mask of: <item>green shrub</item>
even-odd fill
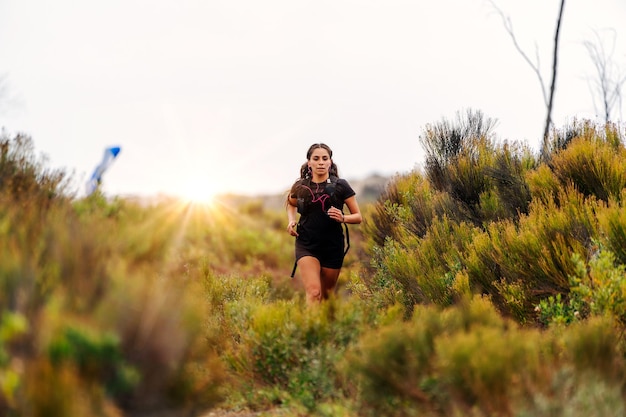
[[[465,120],[459,115],[455,124],[445,121],[438,124],[428,125],[420,139],[426,153],[425,174],[433,188],[448,195],[454,203],[446,206],[445,215],[458,222],[468,221],[479,227],[486,222],[504,218],[516,219],[521,213],[527,212],[531,197],[530,192],[525,180],[525,173],[536,165],[536,161],[528,147],[514,142],[497,145],[491,132],[494,122],[490,119],[485,119],[481,112],[468,111]]]
[[[562,187],[573,184],[577,190],[587,197],[592,196],[600,200],[606,201],[610,198],[620,198],[622,190],[626,185],[626,173],[623,168],[623,161],[626,155],[626,151],[622,145],[616,147],[595,136],[585,138],[578,138],[572,141],[568,147],[554,156],[550,164]]]
[[[114,334],[106,332],[99,332],[84,326],[68,326],[62,330],[60,334],[53,339],[48,347],[48,353],[52,366],[59,367],[68,364],[75,366],[81,378],[91,383],[99,382],[104,386],[108,394],[115,397],[129,392],[139,381],[140,376],[136,369],[128,364],[123,357],[119,338]]]
[[[620,201],[610,200],[606,208],[602,210],[597,210],[597,216],[601,231],[598,240],[602,239],[603,244],[614,254],[616,262],[626,266],[626,209],[621,202],[626,200],[620,197]]]
[[[543,364],[536,346],[539,341],[538,335],[527,331],[520,334],[512,328],[507,329],[490,327],[484,328],[478,327],[469,332],[461,332],[439,339],[437,345],[437,363],[445,381],[450,385],[450,392],[457,401],[470,407],[476,405],[488,415],[505,415],[510,406],[509,402],[524,392],[526,379],[534,379]]]
[[[532,198],[537,202],[547,206],[555,203],[559,203],[558,198],[561,188],[561,184],[551,169],[547,165],[543,164],[535,169],[527,172],[525,176]]]
[[[411,230],[410,226],[413,220],[411,213],[408,209],[409,205],[405,199],[423,192],[426,196],[431,193],[427,190],[418,189],[420,185],[424,183],[419,174],[411,174],[403,176],[398,176],[387,184],[381,195],[375,204],[372,212],[369,216],[365,216],[363,222],[365,233],[369,238],[368,247],[384,245],[387,239],[398,239],[405,233],[404,228]],[[415,230],[418,234],[425,229],[418,225]],[[430,217],[418,217],[423,222],[428,222]]]
[[[568,327],[555,327],[545,330],[517,326],[501,316],[486,298],[475,298],[444,310],[434,307],[418,306],[411,321],[393,323],[364,333],[357,344],[349,350],[340,369],[358,390],[350,397],[358,399],[354,406],[356,414],[365,416],[382,415],[396,416],[417,415],[441,416],[464,415],[498,416],[529,415],[549,416],[556,412],[569,413],[560,415],[583,416],[577,406],[589,412],[594,404],[597,408],[591,415],[611,415],[610,410],[623,410],[623,353],[613,320],[599,317],[588,321],[579,321]]]
[[[350,349],[341,368],[345,375],[344,379],[351,381],[358,393],[352,397],[357,399],[358,415],[405,415],[408,409],[427,409],[431,402],[436,402],[436,398],[446,393],[439,389],[438,381],[432,370],[432,359],[435,339],[443,330],[439,320],[430,311],[419,308],[414,315],[420,319],[410,323],[395,322],[376,330],[365,333],[357,345]]]
[[[563,128],[559,129],[553,128],[546,139],[543,143],[540,153],[540,159],[541,161],[549,164],[552,158],[561,151],[567,148],[573,140],[584,135],[586,128],[591,127],[592,123],[583,122],[582,124],[575,120],[572,123],[566,124]]]
[[[88,416],[119,417],[123,414],[104,394],[101,388],[93,384],[85,384],[78,371],[70,364],[62,364],[54,366],[44,358],[38,358],[29,363],[25,374],[24,389],[19,410],[15,415],[26,415],[36,417],[81,417]]]
[[[65,291],[68,301],[78,310],[89,310],[98,304],[106,290],[107,283],[105,265],[111,253],[110,239],[104,228],[94,223],[84,222],[77,218],[71,207],[63,202],[51,204],[45,211],[31,204],[24,207],[10,206],[0,210],[0,262],[3,266],[0,270],[0,307],[10,308],[22,311],[28,316],[35,315],[55,291]]]
[[[18,313],[14,313],[7,311],[3,311],[0,320],[0,411],[3,414],[8,414],[10,410],[15,410],[17,406],[17,395],[23,382],[23,375],[24,371],[20,365],[20,362],[11,360],[14,355],[12,347],[29,331],[29,324],[24,316]]]
[[[615,325],[614,318],[598,316],[582,322],[577,322],[570,326],[563,336],[565,358],[572,363],[581,376],[589,372],[596,373],[606,380],[624,383],[624,356],[620,338],[619,329]]]
[[[226,381],[223,363],[216,360],[221,345],[215,344],[218,339],[216,330],[212,324],[213,308],[204,295],[201,282],[155,276],[155,271],[145,270],[136,273],[121,268],[112,275],[112,287],[105,302],[97,312],[97,316],[110,328],[114,329],[120,340],[120,346],[125,361],[137,370],[141,378],[136,386],[124,399],[123,406],[140,410],[187,405],[194,397],[200,404],[213,405],[221,400],[223,394],[218,387]]]
[[[527,173],[536,168],[537,163],[536,159],[529,148],[520,144],[504,142],[501,146],[494,147],[494,159],[490,166],[485,168],[486,174],[490,178],[494,193],[497,197],[493,214],[485,213],[485,218],[492,221],[503,219],[510,219],[515,220],[521,215],[528,213],[532,195],[530,186],[527,181]],[[481,202],[482,211],[487,209]]]
[[[535,308],[541,299],[558,294],[568,294],[570,285],[569,278],[576,272],[576,265],[572,258],[572,253],[587,257],[592,243],[592,238],[597,232],[598,228],[594,214],[599,207],[589,202],[585,203],[581,195],[573,190],[560,193],[561,206],[557,207],[553,203],[544,206],[538,202],[532,205],[528,216],[522,217],[517,224],[509,221],[503,221],[490,225],[486,234],[474,237],[462,262],[467,269],[472,286],[478,291],[484,291],[493,296],[493,301],[502,312],[512,314],[521,322],[533,317]]]
[[[540,300],[539,304],[535,309],[538,313],[540,322],[545,325],[565,325],[570,324],[581,318],[581,310],[582,306],[575,297],[569,298],[566,302],[560,293],[555,296],[549,296],[548,298]]]
[[[317,308],[309,308],[303,309],[300,303],[281,301],[259,306],[254,310],[241,347],[246,349],[239,352],[239,372],[250,376],[262,388],[253,401],[257,402],[272,401],[287,405],[300,404],[311,412],[324,402],[339,401],[342,397],[342,386],[336,366],[348,346],[354,343],[366,326],[372,325],[374,317],[364,303],[353,300],[346,302],[330,300]]]
[[[600,250],[597,255],[586,262],[578,255],[572,256],[577,265],[576,273],[571,276],[571,290],[572,296],[576,303],[577,311],[587,311],[594,316],[603,316],[607,315],[619,321],[622,325],[626,325],[626,266],[622,264],[616,264],[614,255],[609,250]]]
[[[0,202],[6,203],[12,201],[22,205],[31,204],[40,210],[44,210],[57,199],[63,199],[68,197],[71,178],[62,170],[52,170],[47,168],[45,155],[38,157],[35,153],[34,143],[30,137],[19,133],[13,138],[8,137],[4,130],[0,134]]]
[[[445,119],[440,122],[427,125],[420,137],[420,141],[426,153],[426,170],[428,179],[435,188],[442,191],[450,191],[452,176],[446,173],[447,168],[453,165],[457,158],[462,155],[477,155],[474,146],[478,145],[479,141],[490,137],[495,121],[489,118],[485,118],[482,112],[469,109],[463,117],[459,111],[455,122],[451,122]]]
[[[555,373],[552,382],[552,389],[548,392],[534,392],[530,399],[516,407],[515,415],[521,417],[551,417],[556,415],[571,417],[599,417],[622,416],[626,414],[623,397],[620,385],[605,380],[592,373],[578,375],[570,368],[566,368]]]
[[[394,323],[365,334],[357,345],[349,351],[342,369],[359,389],[358,415],[386,415],[393,416],[416,415],[462,415],[463,410],[478,409],[488,415],[505,415],[517,401],[521,402],[535,389],[548,385],[543,374],[547,365],[554,363],[550,348],[541,341],[540,333],[532,330],[522,330],[502,319],[487,299],[477,298],[459,306],[442,310],[432,307],[416,307],[412,321]]]

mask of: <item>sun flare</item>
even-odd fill
[[[184,203],[188,203],[196,205],[212,206],[215,204],[217,195],[217,190],[209,184],[190,181],[186,183],[181,189],[179,193],[179,197]]]

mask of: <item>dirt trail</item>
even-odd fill
[[[213,410],[206,413],[200,415],[199,417],[260,417],[264,416],[270,417],[270,414],[264,414],[261,412],[239,411],[217,410]]]
[[[276,410],[261,411],[257,412],[251,411],[237,411],[219,409],[215,409],[204,412],[190,414],[189,412],[177,411],[163,411],[137,414],[135,413],[126,417],[190,417],[190,415],[196,417],[286,417],[287,415],[284,411]]]

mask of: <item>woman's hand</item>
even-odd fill
[[[297,226],[297,222],[295,221],[290,221],[288,225],[287,230],[291,236],[298,236],[297,229],[296,231]]]
[[[343,212],[339,209],[335,207],[331,207],[327,212],[327,215],[332,219],[339,222],[343,223],[345,218]]]

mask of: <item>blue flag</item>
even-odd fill
[[[109,147],[105,149],[103,158],[99,165],[95,169],[93,173],[88,181],[86,185],[86,189],[87,195],[89,195],[96,191],[98,187],[101,183],[103,174],[107,170],[119,153],[121,149],[118,145],[114,147]]]

